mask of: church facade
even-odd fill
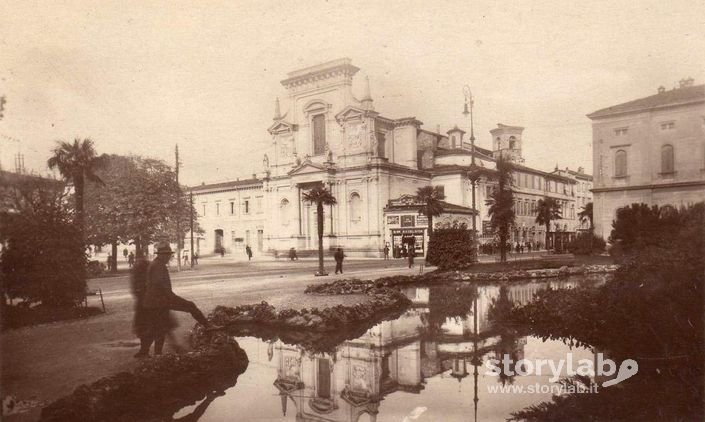
[[[465,132],[456,127],[444,134],[423,129],[422,122],[413,117],[392,118],[376,112],[368,81],[359,100],[352,91],[353,78],[359,69],[348,59],[340,59],[289,73],[282,84],[289,95],[281,102],[277,99],[272,123],[268,130],[271,144],[262,160],[262,171],[249,179],[191,187],[199,224],[206,233],[199,237],[198,248],[202,255],[222,248],[229,252],[236,252],[250,245],[255,252],[284,253],[292,248],[302,251],[317,249],[316,206],[302,202],[302,194],[316,185],[323,185],[331,191],[338,203],[324,209],[324,248],[344,247],[347,255],[380,256],[386,244],[392,250],[405,234],[417,237],[417,253],[423,253],[427,243],[427,221],[419,214],[413,197],[420,186],[441,186],[446,196],[443,215],[433,221],[443,225],[462,221],[471,227],[473,217],[484,242],[493,238],[488,228],[489,219],[485,202],[494,182],[480,178],[476,190],[476,210],[472,210],[470,166],[474,154],[476,165],[493,171],[497,154],[505,154],[516,162],[517,207],[528,217],[536,200],[546,195],[555,195],[566,203],[575,202],[574,179],[525,167],[521,163],[522,127],[501,125],[492,130],[493,150],[470,146],[465,138]],[[525,223],[512,233],[512,241],[540,240],[540,229]],[[575,230],[573,222],[566,220],[564,230]]]

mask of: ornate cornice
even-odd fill
[[[351,83],[353,77],[359,69],[351,64],[351,59],[344,58],[288,73],[288,78],[280,82],[286,89],[288,89],[324,80],[342,76],[345,81]]]

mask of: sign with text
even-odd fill
[[[428,217],[424,215],[418,215],[416,218],[416,224],[419,226],[428,226]]]
[[[415,216],[411,215],[402,215],[401,218],[401,227],[415,227]]]
[[[390,225],[399,225],[400,223],[400,217],[398,216],[387,216],[387,224]]]

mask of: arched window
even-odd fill
[[[661,149],[661,173],[674,173],[674,149],[672,145],[664,145]]]
[[[351,222],[358,222],[361,220],[362,206],[362,201],[360,195],[357,193],[352,193],[350,196],[350,218]]]
[[[615,154],[615,177],[623,177],[627,175],[627,155],[626,151],[622,150],[618,150]]]
[[[280,205],[280,213],[281,221],[282,225],[286,225],[289,223],[290,217],[290,205],[289,201],[285,198],[281,200]]]

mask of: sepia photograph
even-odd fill
[[[0,7],[0,420],[10,422],[286,422],[705,421],[705,3],[691,0],[658,1],[344,0],[104,0],[5,0]]]

